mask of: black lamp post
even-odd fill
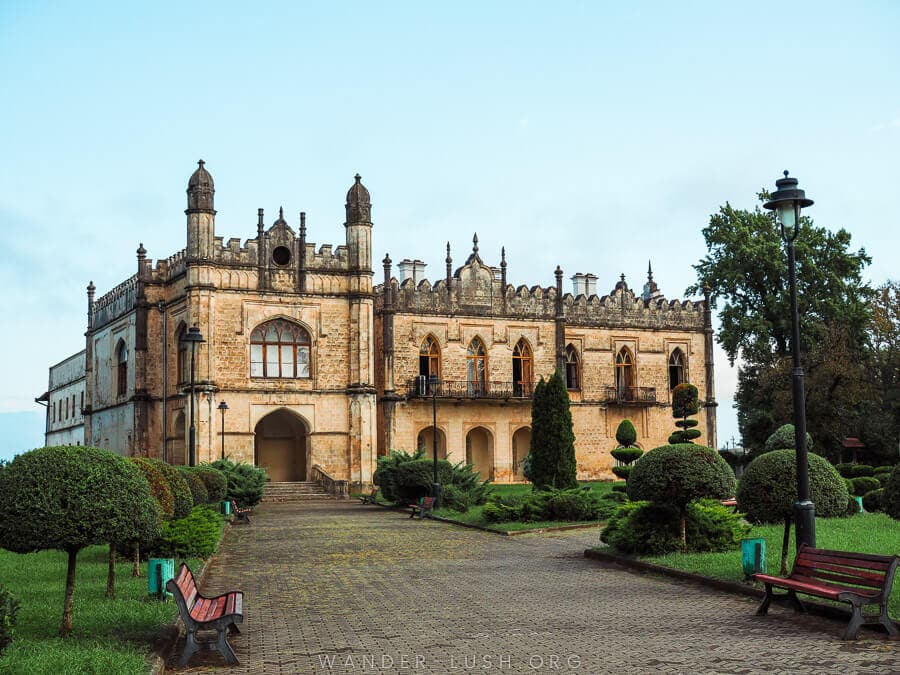
[[[434,499],[434,507],[439,509],[441,498],[441,486],[438,479],[438,443],[436,419],[436,404],[439,385],[439,377],[433,374],[429,378],[429,384],[431,388],[433,416],[433,473],[432,496]]]
[[[195,466],[196,462],[196,440],[195,417],[195,348],[197,344],[205,342],[198,326],[192,326],[183,334],[182,341],[190,343],[191,349],[190,388],[190,416],[189,439],[189,466]]]
[[[792,332],[791,337],[793,366],[792,371],[793,406],[798,490],[798,497],[794,505],[794,517],[797,548],[804,544],[812,547],[816,546],[814,503],[810,500],[808,466],[808,458],[805,407],[804,376],[800,358],[799,329],[796,282],[796,264],[794,242],[799,233],[800,221],[800,210],[813,204],[813,200],[806,198],[804,190],[797,188],[798,180],[789,176],[785,170],[784,177],[776,181],[776,190],[764,205],[766,209],[773,210],[780,225],[781,235],[787,246],[791,307]]]
[[[223,399],[218,406],[218,409],[221,413],[221,459],[224,460],[225,458],[225,413],[228,408],[227,404]]]

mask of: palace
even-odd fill
[[[476,236],[466,261],[454,270],[448,242],[445,273],[440,279],[426,280],[422,261],[404,258],[395,278],[391,258],[383,258],[383,282],[374,286],[371,199],[358,174],[346,195],[345,243],[336,247],[308,242],[305,213],[293,229],[281,210],[270,226],[259,208],[256,237],[245,241],[215,236],[214,181],[202,160],[187,184],[186,248],[154,264],[140,245],[135,274],[99,298],[89,284],[85,349],[50,369],[49,391],[37,400],[47,403],[47,445],[82,442],[129,455],[155,456],[176,464],[188,462],[191,415],[190,385],[193,365],[196,462],[212,461],[224,455],[268,467],[272,481],[300,481],[324,474],[360,487],[371,483],[377,457],[393,449],[431,448],[436,434],[440,457],[472,463],[481,474],[502,483],[523,480],[521,465],[530,447],[530,400],[535,380],[558,369],[564,374],[571,398],[579,479],[610,476],[616,429],[622,419],[632,419],[645,450],[663,444],[673,429],[669,392],[679,382],[691,381],[700,389],[702,442],[716,448],[716,406],[713,383],[713,335],[708,301],[665,300],[649,270],[647,282],[637,295],[621,277],[609,294],[598,295],[596,274],[574,274],[571,294],[563,291],[563,271],[557,266],[551,286],[508,285],[505,251],[496,267],[483,261]]]

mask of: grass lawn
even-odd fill
[[[900,554],[900,523],[883,513],[857,514],[848,518],[816,519],[816,545],[821,548],[880,554]],[[643,558],[650,562],[725,580],[744,581],[741,565],[741,554],[740,549],[722,553],[679,553]],[[755,526],[748,537],[758,537],[766,539],[766,567],[769,574],[779,574],[783,524]],[[895,581],[889,603],[890,615],[895,619],[900,618],[900,581]],[[795,555],[794,531],[792,527],[788,561],[790,566]]]
[[[73,633],[64,639],[57,635],[62,616],[67,558],[63,552],[46,551],[23,555],[0,549],[0,581],[20,603],[14,640],[0,658],[0,672],[42,675],[49,673],[148,673],[152,643],[159,636],[161,627],[175,619],[177,609],[174,602],[160,603],[147,597],[146,564],[142,565],[142,577],[131,577],[131,562],[122,562],[117,565],[116,600],[105,599],[108,551],[106,546],[94,546],[81,551],[78,556],[73,615]],[[201,561],[190,560],[191,569],[199,570]]]

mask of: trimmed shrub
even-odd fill
[[[616,459],[626,464],[628,464],[640,458],[644,453],[640,448],[630,447],[620,447],[622,448],[617,448],[611,451],[611,455]]]
[[[871,491],[862,496],[863,508],[868,512],[879,512],[884,510],[883,503],[884,488],[880,488]]]
[[[103,449],[79,446],[61,446],[36,449],[19,455],[0,472],[0,547],[19,553],[51,549],[61,550],[69,555],[60,634],[64,636],[71,632],[77,553],[86,546],[141,538],[157,527],[161,512],[141,471],[124,457]]]
[[[378,464],[372,481],[380,487],[384,498],[395,503],[417,499],[431,494],[431,487],[433,480],[433,459],[426,459],[423,451],[419,450],[412,454],[401,451],[392,451],[389,455],[378,458]],[[484,504],[491,490],[490,480],[482,480],[472,466],[461,462],[454,465],[446,460],[438,460],[438,479],[442,486],[443,504],[454,509],[452,503],[473,505]],[[447,498],[447,489],[450,485],[455,488]],[[466,494],[464,498],[457,495]]]
[[[835,468],[842,477],[847,478],[852,477],[849,475],[850,467],[855,466],[850,463],[841,463],[835,464]]]
[[[900,463],[893,468],[888,480],[883,489],[884,491],[881,498],[884,511],[890,515],[893,519],[900,519]]]
[[[0,585],[0,656],[13,639],[17,615],[20,605],[10,593]]]
[[[701,499],[690,503],[687,508],[687,535],[688,549],[692,552],[721,552],[735,549],[740,540],[750,532],[751,527],[744,519],[742,514],[736,513],[729,507],[723,506],[718,500],[708,499]]]
[[[859,502],[852,496],[848,499],[846,511],[843,515],[849,517],[857,514],[861,512],[861,508]]]
[[[600,499],[588,488],[576,488],[563,491],[550,491],[543,504],[543,519],[548,520],[571,521],[580,521],[595,520],[599,517]]]
[[[628,465],[622,466],[612,466],[611,471],[619,478],[627,481],[628,478],[633,468],[632,466]]]
[[[168,482],[162,472],[145,458],[135,457],[130,459],[141,472],[147,481],[153,496],[160,508],[164,519],[172,519],[174,512],[174,498]]]
[[[737,492],[738,508],[747,515],[749,521],[762,523],[779,523],[792,516],[793,505],[797,497],[796,456],[794,449],[784,449],[766,453],[753,460],[744,471]],[[838,517],[845,512],[849,494],[845,483],[836,470],[827,460],[810,452],[808,457],[810,496],[815,505],[816,516],[821,518]]]
[[[875,470],[873,466],[862,464],[851,465],[848,477],[852,478],[863,477],[874,477],[875,473]]]
[[[892,466],[879,466],[874,468],[874,474],[876,477],[883,474],[890,475],[894,467]]]
[[[265,469],[245,462],[233,462],[227,459],[220,459],[213,462],[210,466],[224,473],[227,480],[227,490],[226,499],[233,499],[239,507],[246,508],[256,506],[262,499],[268,475]]]
[[[657,555],[679,550],[682,544],[679,534],[679,524],[680,518],[678,509],[668,504],[656,504],[646,501],[631,501],[622,505],[609,519],[600,536],[601,541],[626,554],[635,555]]]
[[[531,466],[530,471],[534,490],[540,490],[548,488],[565,489],[577,487],[574,437],[568,392],[561,374],[557,369],[546,383],[542,377],[533,393],[532,406]]]
[[[225,519],[222,515],[208,505],[195,506],[188,517],[163,523],[159,540],[153,549],[160,556],[180,559],[195,558],[208,558],[216,551],[224,526]]]
[[[881,487],[881,484],[878,479],[872,476],[860,476],[850,480],[852,487],[851,493],[855,496],[862,496]]]
[[[875,473],[874,478],[879,481],[879,486],[884,487],[890,479],[890,473],[888,472]]]
[[[442,506],[463,513],[467,512],[472,505],[469,492],[466,491],[454,485],[450,485],[442,486],[441,501]]]
[[[601,511],[601,501],[590,489],[581,487],[567,490],[553,490],[534,492],[529,495],[493,496],[481,512],[486,521],[492,523],[516,521],[526,522],[541,521],[584,521],[597,519]]]
[[[611,488],[612,493],[618,492],[625,493],[627,490],[627,484],[621,483],[616,483]]]
[[[145,458],[144,461],[148,462],[162,474],[168,482],[173,498],[173,518],[183,518],[189,515],[194,504],[192,494],[188,482],[174,466],[160,460],[151,458]]]
[[[699,412],[699,393],[697,387],[689,383],[682,383],[672,389],[672,416],[678,420],[675,424],[679,429],[669,437],[668,444],[692,443],[694,439],[701,437],[701,432],[695,428],[699,421],[687,418]]]
[[[209,495],[203,480],[199,475],[195,467],[180,466],[176,467],[188,484],[192,496],[193,504],[196,506],[209,503]]]
[[[772,434],[767,439],[765,443],[765,451],[769,452],[782,449],[795,449],[795,429],[793,424],[785,424],[780,427]],[[813,446],[813,439],[807,431],[806,440],[807,450],[812,450]]]
[[[607,500],[612,501],[618,503],[623,503],[628,500],[624,490],[622,491],[614,491],[604,494],[601,498],[601,500]]]
[[[634,445],[637,439],[636,430],[632,422],[628,419],[624,419],[618,426],[615,435],[615,437],[620,446],[627,448]],[[626,460],[619,458],[621,462]],[[632,458],[636,459],[637,457]]]
[[[208,494],[208,502],[211,504],[216,504],[226,499],[227,495],[227,478],[223,472],[208,464],[203,464],[194,469],[203,482]]]

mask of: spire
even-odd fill
[[[201,158],[198,162],[198,167],[190,177],[187,189],[188,201],[188,205],[187,212],[208,212],[215,213],[214,206],[214,182],[212,176],[205,168],[205,163]]]
[[[450,250],[450,242],[448,241],[446,245],[446,256],[445,260],[446,266],[446,281],[448,293],[450,292],[452,273],[452,260]]]
[[[478,255],[478,240],[477,233],[475,233],[473,237],[473,254]]]
[[[354,177],[354,183],[348,191],[346,198],[346,225],[361,224],[371,224],[371,208],[370,193],[361,182],[361,177],[358,172]]]
[[[650,260],[648,258],[648,281],[653,281],[652,265]]]
[[[505,247],[501,247],[501,268],[506,268],[507,265],[505,253]]]
[[[642,299],[646,302],[659,299],[662,295],[657,284],[653,279],[652,267],[650,262],[648,259],[648,275],[647,282],[643,285]]]

